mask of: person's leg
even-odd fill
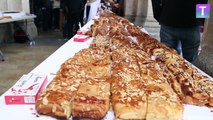
[[[57,8],[55,10],[55,19],[54,17],[55,21],[55,28],[58,29],[59,29],[59,25],[60,21],[59,22],[60,14],[60,10],[61,9]]]
[[[74,36],[77,32],[79,29],[79,24],[81,21],[81,14],[76,13],[74,16],[75,17],[74,22],[73,35]]]
[[[86,13],[86,20],[85,20],[86,22],[89,16],[90,8],[92,6],[88,5],[87,4],[86,10],[87,8]]]
[[[178,44],[176,49],[178,54],[182,54],[182,48],[181,39],[180,41],[179,39]]]
[[[80,14],[80,21],[82,27],[84,24],[84,9],[83,9]]]
[[[42,11],[42,25],[43,31],[47,31],[48,29],[48,20],[49,14],[46,8],[43,8]]]
[[[67,19],[65,19],[63,25],[63,36],[64,38],[68,38],[68,30]]]
[[[81,17],[79,13],[73,13],[69,15],[67,20],[68,30],[68,38],[70,38],[74,36],[79,28],[80,17]]]
[[[161,25],[160,32],[160,38],[161,40],[160,41],[167,46],[176,50],[177,52],[178,50],[177,48],[178,44],[178,39],[176,37],[175,29],[174,28],[163,25]]]
[[[192,63],[194,63],[194,62],[198,55],[198,50],[200,43],[200,29],[198,25],[197,27],[195,27],[187,29],[182,29],[181,32],[180,36],[182,37],[181,39],[182,47],[183,57],[188,61]]]
[[[51,30],[53,26],[53,9],[51,8],[47,8],[48,14],[49,14],[48,17],[49,15],[48,19],[48,23],[46,24],[48,24],[48,28]]]
[[[124,17],[124,0],[119,0],[119,8],[118,15],[122,17]]]
[[[73,34],[74,24],[74,20],[72,20],[76,18],[74,18],[69,16],[67,19],[67,31],[68,35],[67,33],[68,36],[67,37],[68,39],[72,38]]]

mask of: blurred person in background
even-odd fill
[[[184,58],[188,61],[192,63],[194,63],[194,62],[198,55],[198,50],[200,43],[200,24],[199,22],[200,20],[196,18],[196,4],[200,4],[204,2],[203,0],[152,0],[153,11],[154,17],[159,23],[161,25],[160,32],[160,36],[161,42],[171,48],[176,49],[178,53],[182,53]]]
[[[117,14],[120,16],[124,17],[124,0],[117,0],[118,6],[119,4]]]
[[[49,31],[47,30],[51,29],[52,25],[52,0],[43,0],[42,3],[42,25],[43,31]]]
[[[84,0],[63,0],[64,7],[64,11],[67,21],[67,27],[68,37],[67,35],[68,39],[69,39],[76,34],[76,33],[79,28],[79,22],[80,24],[83,18],[82,17],[82,16],[84,9],[86,1]]]
[[[88,13],[88,17],[86,22],[88,22],[93,19],[95,19],[93,18],[97,15],[98,11],[99,8],[101,4],[101,0],[88,0],[88,3],[87,3],[89,7],[88,11],[89,9]]]
[[[60,16],[59,18],[60,10],[60,0],[53,0],[53,20],[54,28],[57,32],[59,29],[59,20]]]
[[[67,27],[68,29],[67,24],[67,19],[65,15],[65,11],[66,11],[64,0],[60,0],[60,23],[59,24],[60,30],[62,33],[64,40],[67,41],[68,39],[68,30]]]
[[[124,0],[106,0],[103,2],[107,3],[106,2],[110,3],[112,11],[113,12],[120,16],[124,17]]]

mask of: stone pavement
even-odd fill
[[[7,43],[1,44],[0,47],[3,52],[5,56],[5,60],[4,62],[0,61],[0,95],[2,94],[12,86],[23,74],[27,74],[49,56],[63,44],[67,41],[62,41],[62,36],[59,32],[49,31],[48,32],[44,32],[40,33],[38,37],[35,38],[36,44],[35,46],[30,46],[29,44]]]

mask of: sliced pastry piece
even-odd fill
[[[89,80],[86,82],[81,84],[75,97],[72,103],[72,113],[73,119],[79,119],[96,120],[100,120],[105,117],[105,116],[109,109],[110,105],[110,83],[109,83],[105,81],[93,80]]]
[[[71,102],[75,95],[79,86],[81,81],[78,79],[72,80],[74,79],[59,80],[55,79],[47,86],[46,90],[43,91],[39,96],[36,102],[36,104],[35,106],[38,113],[51,116],[62,118],[69,118],[71,114]]]
[[[112,93],[112,107],[115,114],[115,116],[117,119],[128,120],[132,119],[137,120],[142,120],[146,118],[147,102],[147,97],[146,97],[144,84],[140,81],[138,80],[134,80],[127,82],[121,80],[117,78],[114,78],[111,89]]]
[[[164,84],[152,85],[148,85],[147,88],[148,96],[148,100],[147,111],[146,120],[181,120],[183,116],[183,111],[184,109],[182,103],[179,99],[175,92],[174,92],[168,84],[166,84],[162,83]]]

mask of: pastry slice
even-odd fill
[[[183,111],[184,109],[182,104],[175,92],[173,92],[173,91],[169,85],[162,83],[164,84],[148,85],[147,88],[148,96],[148,100],[147,111],[146,120],[181,120],[183,116]]]
[[[79,119],[96,120],[100,120],[105,117],[105,116],[109,109],[110,99],[110,83],[103,81],[100,82],[99,80],[89,80],[86,82],[81,84],[75,97],[72,103],[72,113],[73,119]]]
[[[38,113],[42,114],[56,117],[60,118],[64,118],[68,119],[70,117],[71,113],[71,102],[75,95],[80,84],[80,80],[78,79],[72,80],[74,79],[63,79],[61,80],[55,79],[47,86],[46,90],[43,91],[39,96],[36,102],[36,109]]]
[[[164,77],[162,72],[158,65],[155,61],[149,61],[151,60],[147,61],[138,61],[139,66],[141,70],[141,80],[145,82],[146,83],[147,101],[147,109],[146,120],[178,120],[182,119],[183,113],[183,106],[177,94],[176,94],[168,83],[166,78]]]
[[[138,80],[133,80],[129,82],[128,83],[119,79],[114,78],[112,85],[112,107],[115,114],[115,116],[117,119],[128,120],[132,119],[137,120],[142,120],[146,118],[147,100],[146,94],[145,93],[144,84],[142,83]]]

